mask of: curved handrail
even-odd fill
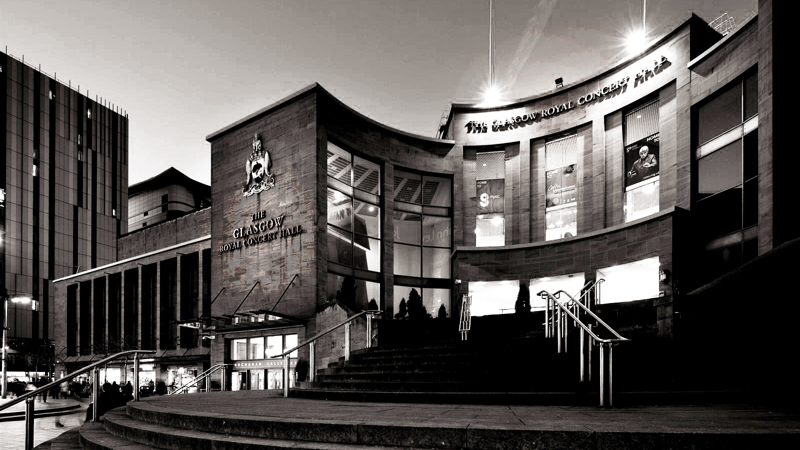
[[[0,411],[6,409],[31,397],[34,397],[40,393],[45,392],[53,387],[72,380],[76,377],[85,373],[97,367],[124,356],[131,354],[153,354],[157,352],[154,350],[130,350],[121,352],[89,365],[71,374],[66,375],[60,379],[47,384],[32,391],[28,391],[24,394],[0,406]]]
[[[587,313],[594,319],[596,320],[608,330],[615,335],[618,339],[612,341],[629,341],[630,339],[625,338],[620,335],[612,328],[608,325],[598,316],[594,313],[588,308],[579,301],[577,301],[567,292],[562,290],[558,290],[555,294],[563,293],[569,297],[571,302],[577,305]],[[573,318],[573,320],[577,320],[570,311],[569,315],[570,314]],[[606,342],[612,342],[610,341],[603,341]]]
[[[226,364],[218,364],[208,369],[201,374],[197,376],[192,380],[174,389],[169,395],[175,395],[197,383],[200,379],[208,376],[220,369],[232,364]]]
[[[538,293],[537,295],[545,294],[552,298],[554,303],[565,312],[585,331],[597,342],[606,343],[629,341],[630,340],[620,336],[612,329],[611,331],[620,338],[618,339],[603,339],[599,337],[576,316],[571,312],[567,306],[557,301],[554,295],[544,290]],[[559,291],[566,293],[564,291]]]

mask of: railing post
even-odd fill
[[[587,360],[586,364],[587,364],[586,368],[587,374],[587,381],[590,382],[592,381],[592,338],[589,336],[586,343],[587,351]],[[589,331],[593,328],[592,324],[588,324]]]
[[[580,328],[579,333],[579,347],[580,347],[579,351],[580,355],[579,354],[580,360],[580,382],[585,382],[585,332],[583,328]]]
[[[220,392],[224,392],[226,390],[227,380],[227,367],[223,367],[221,371],[221,383]]]
[[[554,324],[556,328],[557,348],[559,354],[562,353],[562,338],[561,333],[562,329],[561,324],[562,320],[561,319],[561,310],[557,306],[554,309]]]
[[[139,369],[139,354],[135,352],[134,357],[133,372],[134,400],[139,402],[140,398]]]
[[[564,348],[564,352],[567,353],[568,351],[568,327],[570,318],[569,318],[567,314],[567,310],[566,309],[562,311],[563,325],[563,334]]]
[[[26,399],[25,412],[25,450],[32,450],[34,447],[34,419],[35,397],[30,397]]]
[[[366,343],[365,348],[371,348],[372,344],[372,313],[367,312],[366,317]]]
[[[600,407],[605,406],[605,383],[604,364],[605,360],[604,355],[604,344],[599,342],[600,354]]]
[[[609,407],[613,406],[613,375],[612,352],[612,344],[608,344],[608,405]]]
[[[312,341],[309,345],[309,381],[314,383],[315,379],[315,374],[316,370],[315,365],[315,348],[316,342]]]
[[[99,408],[99,388],[100,390],[99,381],[99,371],[96,366],[92,371],[93,388],[92,393],[92,410],[93,408],[92,417],[92,422],[97,422],[99,416],[98,412]]]
[[[290,358],[289,354],[284,356],[284,377],[283,383],[284,397],[288,399],[289,393],[289,378]]]
[[[550,300],[549,295],[545,295],[547,296],[544,296],[545,302],[545,338],[549,338],[551,337],[550,330]]]
[[[350,357],[350,328],[351,322],[347,322],[345,325],[345,331],[344,346],[345,344],[344,353],[344,357],[345,361],[349,361]]]

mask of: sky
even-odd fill
[[[316,81],[350,107],[383,124],[423,136],[434,136],[442,114],[450,102],[479,101],[489,82],[489,0],[95,0],[0,0],[0,44],[7,52],[65,83],[69,82],[91,97],[98,96],[129,114],[129,184],[137,183],[174,167],[202,183],[210,184],[210,146],[204,137]],[[642,0],[494,0],[494,74],[505,99],[523,98],[553,89],[558,76],[567,84],[596,74],[627,57],[623,38],[642,25]],[[726,11],[739,25],[755,13],[758,0],[648,0],[645,23],[648,39],[664,35],[694,13],[709,22]]]

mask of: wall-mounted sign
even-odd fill
[[[489,124],[488,122],[475,120],[466,123],[467,133],[486,133],[490,129],[494,132],[510,130],[526,125],[545,118],[551,117],[572,109],[576,106],[573,102],[569,101],[561,104],[555,105],[537,112],[528,112],[520,115],[494,120]],[[577,99],[577,105],[581,106],[613,94],[624,92],[631,77],[626,76],[595,91],[586,94]],[[670,65],[667,57],[663,56],[655,60],[652,68],[646,67],[635,74],[635,87],[661,71]]]
[[[246,179],[242,191],[245,197],[256,194],[274,187],[275,183],[274,177],[270,171],[272,163],[269,152],[262,148],[262,144],[256,132],[252,145],[252,151],[246,163]]]
[[[235,241],[224,243],[219,246],[219,253],[223,253],[239,249],[253,246],[278,239],[288,238],[305,232],[300,224],[292,227],[283,227],[284,216],[282,215],[277,217],[267,218],[266,211],[260,211],[252,215],[253,223],[233,230],[232,235]]]
[[[546,207],[553,207],[577,201],[576,192],[576,180],[577,176],[575,163],[566,166],[551,170],[546,172]]]

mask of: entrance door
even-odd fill
[[[250,380],[249,381],[249,390],[264,390],[264,383],[265,379],[264,374],[264,369],[258,370],[250,370],[249,373]]]

